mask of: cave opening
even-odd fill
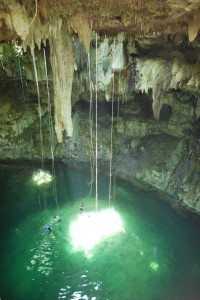
[[[163,104],[161,109],[160,112],[159,120],[162,121],[169,121],[170,118],[172,114],[172,109],[170,105],[164,104]]]

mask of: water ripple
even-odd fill
[[[68,276],[69,285],[67,285],[59,290],[58,295],[58,299],[67,299],[65,298],[72,300],[96,300],[101,290],[102,281],[93,281],[91,282],[88,275],[84,274],[79,276],[78,280],[76,279],[77,275],[74,275]],[[72,285],[75,282],[79,282],[79,283],[76,287]],[[86,273],[88,272],[87,270]]]
[[[39,244],[40,245],[36,247],[29,250],[31,251],[28,251],[32,254],[30,260],[30,264],[31,265],[27,266],[27,270],[36,270],[42,274],[46,276],[49,276],[53,271],[53,265],[52,267],[53,262],[52,261],[51,262],[53,253],[52,250],[52,241],[49,237],[45,237]]]

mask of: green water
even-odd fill
[[[51,183],[46,189],[36,187],[31,179],[32,171],[26,168],[8,168],[0,171],[1,215],[1,261],[0,294],[1,300],[53,299],[152,300],[195,300],[200,299],[200,238],[200,221],[196,216],[178,214],[169,206],[148,193],[138,191],[130,186],[117,182],[115,188],[115,200],[111,202],[112,206],[120,215],[124,230],[104,239],[87,253],[82,249],[74,250],[72,246],[72,240],[69,232],[70,224],[80,216],[79,206],[82,201],[85,205],[84,214],[90,217],[90,212],[95,209],[95,197],[88,197],[89,191],[88,183],[90,179],[89,175],[71,171],[59,165],[57,171],[57,188],[59,205],[57,209]],[[99,176],[99,211],[108,207],[108,178]],[[42,228],[45,223],[50,223],[53,231],[53,237],[43,234]],[[63,220],[58,224],[54,222],[53,217],[57,212]]]

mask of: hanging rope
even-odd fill
[[[22,87],[23,99],[25,102],[25,95],[23,83],[22,72],[21,64],[20,59],[20,53],[17,55],[18,57],[19,70],[20,76],[21,85]],[[22,158],[23,153],[22,149],[23,149],[22,141],[20,137],[18,125],[17,121],[16,124],[16,125],[18,137],[20,148],[21,156]]]
[[[20,79],[22,88],[24,103],[25,101],[25,94],[23,80],[22,72],[22,68],[21,63],[20,55],[19,53],[18,58],[19,67]]]
[[[121,74],[121,69],[119,73],[118,88],[118,104],[117,108],[118,106],[117,113],[117,117],[119,118],[120,104],[120,88]]]
[[[90,57],[90,53],[88,53],[88,73],[89,81],[90,99],[89,114],[89,118],[90,136],[90,163],[91,173],[90,190],[90,197],[92,193],[92,192],[94,177],[94,153],[93,136],[93,108],[92,93],[92,89],[91,72]]]
[[[30,128],[31,143],[31,147],[32,163],[33,169],[35,172],[35,164],[34,157],[35,159],[34,150],[33,135],[32,128],[30,125],[29,129]],[[27,111],[29,111],[30,98],[29,98],[28,94],[27,90],[28,92],[28,86],[26,76],[26,72],[24,77],[25,79],[25,85],[24,85],[26,89],[25,97],[25,101],[26,103],[26,98],[28,99],[26,107]],[[23,77],[22,80],[23,82]],[[23,68],[22,69],[23,71]]]
[[[97,46],[98,48],[97,37],[97,32],[96,35],[96,68],[96,85],[95,102],[96,106],[95,113],[96,121],[95,119],[96,131],[96,136],[95,147],[95,151],[96,169],[96,212],[98,209],[98,117],[97,104],[98,96],[97,98],[98,92],[97,94],[98,89],[97,85],[98,81],[98,53]]]
[[[114,106],[114,95],[115,77],[115,73],[113,73],[112,88],[112,95],[111,112],[111,121],[110,138],[110,161],[109,178],[109,205],[110,207],[112,196],[112,169],[113,151],[113,124]],[[114,54],[115,56],[116,47],[115,42],[115,38],[114,40]]]
[[[110,204],[112,196],[112,167],[113,151],[113,122],[114,106],[114,82],[115,84],[114,80],[115,76],[114,78],[114,73],[113,73],[112,90],[112,103],[111,108],[112,106],[111,118],[111,122],[110,139],[110,164],[109,181],[109,207],[110,205]]]
[[[53,132],[53,126],[51,110],[51,102],[50,98],[49,85],[47,69],[47,64],[45,48],[43,48],[44,62],[46,79],[46,83],[48,100],[48,114],[49,124],[50,138],[50,142],[51,146],[50,147],[51,151],[52,167],[52,174],[54,179],[53,182],[53,193],[56,204],[59,209],[58,202],[57,192],[56,179],[55,166],[54,162],[55,162],[54,158],[53,143],[54,145]]]
[[[24,86],[23,75],[23,60],[21,59],[22,53],[22,51],[21,51],[18,56],[19,69],[21,85],[22,89],[24,103],[26,103],[26,95],[27,93],[25,91],[25,86],[27,91],[28,88],[27,86],[26,75],[25,78],[25,83],[26,83]],[[33,143],[33,136],[32,131],[30,126],[31,136],[31,153],[32,159],[33,171],[35,168],[34,161],[34,157],[33,148],[34,150]],[[26,105],[27,112],[29,109],[29,108],[27,104]],[[18,126],[16,123],[17,129],[18,131]],[[21,153],[22,155],[22,151],[21,149]],[[29,96],[28,99],[29,101]]]
[[[35,0],[35,13],[33,18],[28,26],[29,29],[33,23],[34,22],[36,17],[37,17],[38,9],[38,5],[37,0]]]
[[[17,56],[18,56],[18,60],[19,68],[20,79],[22,90],[24,103],[26,104],[26,108],[28,112],[29,108],[27,103],[26,100],[27,93],[25,92],[25,86],[27,92],[28,86],[27,88],[26,74],[25,77],[25,84],[24,86],[23,73],[23,60],[21,58],[23,54],[22,49],[21,49]],[[31,153],[32,159],[33,171],[35,168],[34,161],[34,157],[33,148],[34,150],[33,143],[33,136],[32,131],[30,126],[31,136]],[[16,124],[17,128],[18,131],[18,124]],[[30,100],[29,98],[28,96],[28,100]],[[22,151],[21,149],[21,153],[22,155]],[[27,126],[29,125],[28,123]]]
[[[36,83],[37,92],[38,100],[39,117],[39,123],[40,139],[40,144],[41,156],[41,160],[42,170],[44,170],[44,161],[43,144],[43,139],[42,130],[41,113],[41,104],[39,87],[38,80],[37,70],[36,66],[35,57],[34,49],[31,49],[33,61],[34,70]]]
[[[39,119],[39,125],[40,137],[40,141],[41,159],[41,168],[44,172],[44,160],[43,145],[43,141],[42,126],[42,122],[41,105],[40,94],[38,81],[38,77],[36,65],[35,58],[34,47],[31,47],[31,51],[33,60],[34,71],[36,84],[38,100]],[[44,206],[46,214],[47,214],[47,206],[46,193],[46,189],[43,185],[42,188],[43,186],[42,192],[43,190],[43,194]]]
[[[118,76],[118,89],[117,106],[117,123],[119,122],[120,106],[120,91],[121,89],[120,90],[121,85],[120,87],[121,77],[121,69]],[[112,191],[112,198],[114,201],[115,197],[116,181],[116,176],[115,172],[113,172],[112,177],[113,190]],[[113,123],[113,102],[112,104],[112,125]],[[114,88],[113,89],[113,97],[114,95]],[[109,199],[111,199],[110,196],[109,194]],[[110,179],[110,184],[111,182],[111,177]],[[110,194],[111,192],[111,187],[110,189]],[[113,159],[113,155],[112,153],[112,157]],[[110,169],[111,171],[111,166]],[[109,204],[110,206],[110,201]],[[113,85],[114,86],[114,82]],[[114,81],[114,78],[113,79]]]

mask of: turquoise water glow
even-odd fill
[[[57,185],[59,204],[59,208],[57,208],[53,197],[51,184],[45,189],[34,185],[31,178],[32,172],[25,168],[20,170],[12,168],[0,170],[1,214],[1,263],[0,294],[1,300],[50,299],[135,300],[195,300],[200,299],[200,241],[199,237],[200,229],[200,221],[196,216],[178,214],[168,205],[159,201],[147,193],[139,191],[128,185],[117,183],[115,187],[115,198],[112,202],[112,206],[121,218],[124,230],[105,238],[93,247],[88,253],[81,249],[74,250],[70,233],[70,225],[82,214],[89,218],[92,216],[91,211],[95,210],[95,197],[88,197],[89,189],[88,183],[90,179],[88,175],[68,170],[63,167],[59,166],[57,170]],[[108,178],[104,177],[99,180],[99,211],[108,208]],[[52,226],[53,236],[49,236],[43,233],[42,226],[48,223]],[[63,220],[58,224],[53,221],[54,214],[59,214]],[[79,207],[82,201],[85,206],[85,211],[81,214]]]

